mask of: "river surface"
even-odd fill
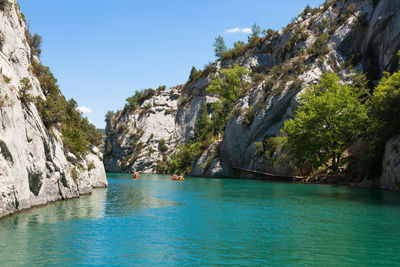
[[[382,191],[365,190],[323,185],[308,185],[246,180],[188,178],[184,181],[171,181],[168,176],[142,175],[139,180],[132,180],[130,175],[120,174],[109,174],[109,189],[96,189],[92,195],[53,204],[24,212],[0,220],[0,264],[12,266],[53,265],[137,265],[144,266],[165,265],[169,266],[190,265],[315,266],[392,266],[400,263],[400,194]]]

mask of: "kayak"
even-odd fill
[[[182,176],[180,177],[175,177],[177,178],[173,177],[170,177],[170,179],[175,181],[184,180],[184,177]]]

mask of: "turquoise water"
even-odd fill
[[[53,204],[8,217],[0,220],[0,264],[13,266],[46,265],[56,264],[65,265],[139,265],[143,266],[166,265],[196,265],[317,266],[385,266],[399,264],[400,258],[400,194],[382,191],[362,190],[333,186],[274,183],[262,181],[205,179],[190,178],[182,182],[170,181],[168,176],[142,175],[140,180],[132,180],[130,175],[109,174],[109,189],[97,189],[92,195]]]

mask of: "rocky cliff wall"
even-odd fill
[[[64,148],[60,134],[56,129],[48,130],[44,125],[37,111],[34,101],[25,101],[21,80],[26,78],[32,86],[29,90],[29,97],[38,97],[45,98],[38,80],[32,72],[32,58],[35,58],[28,43],[26,35],[27,31],[26,24],[17,2],[12,0],[0,12],[0,121],[1,125],[0,130],[0,217],[25,209],[55,201],[74,197],[91,192],[93,188],[108,186],[102,161],[102,153],[92,146],[89,153],[83,158],[79,158],[70,153],[65,155]]]
[[[179,142],[185,142],[192,137],[195,123],[199,115],[200,107],[203,102],[211,103],[216,101],[215,97],[208,95],[205,89],[214,77],[218,77],[221,68],[231,68],[235,63],[245,67],[252,71],[248,78],[252,85],[247,95],[237,101],[235,108],[244,111],[250,108],[254,111],[254,118],[249,125],[244,122],[245,112],[230,115],[222,139],[215,140],[193,165],[191,174],[201,176],[236,176],[235,167],[286,175],[294,175],[299,173],[285,157],[285,153],[279,148],[274,148],[269,157],[257,155],[255,144],[264,142],[267,138],[279,135],[285,121],[292,116],[297,104],[298,95],[307,88],[319,82],[323,72],[338,72],[344,83],[350,81],[353,72],[366,72],[370,80],[375,83],[380,77],[382,71],[393,71],[397,65],[397,52],[400,48],[400,5],[395,1],[386,0],[376,1],[328,1],[318,9],[301,14],[296,20],[280,31],[269,34],[255,45],[249,45],[247,49],[238,56],[217,61],[201,73],[200,77],[188,82],[184,86],[165,94],[181,95],[174,116],[168,115],[170,133],[163,136],[164,140],[170,140],[169,148],[163,159],[168,161],[169,155],[174,152]],[[126,154],[122,153],[115,158],[116,151],[121,151],[117,140],[125,144],[123,136],[108,135],[106,143],[110,144],[110,153],[105,157],[110,164],[105,167],[116,171],[125,171],[131,169],[116,166]],[[162,159],[162,155],[153,158],[143,159],[150,167],[142,169],[135,163],[136,169],[154,173],[155,162]],[[144,133],[154,131],[145,126],[152,120],[164,120],[163,115],[159,113],[159,117],[141,117]],[[128,122],[115,117],[109,128],[115,129]],[[143,105],[136,112],[126,112],[135,117],[143,109]],[[141,152],[144,156],[150,150],[146,149]],[[153,142],[157,143],[160,139],[154,138]],[[129,116],[124,113],[123,118]]]

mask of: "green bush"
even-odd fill
[[[7,76],[3,74],[4,75],[2,75],[5,82],[7,84],[11,81],[11,80],[12,79]]]
[[[252,108],[254,107],[250,107],[245,110],[244,119],[244,121],[243,121],[246,126],[251,126],[251,124],[252,124],[256,114],[255,113],[254,109]]]
[[[165,91],[166,89],[166,85],[162,85],[158,87],[157,88],[156,90],[157,94],[161,94],[160,93]]]
[[[77,167],[73,167],[70,171],[71,178],[72,178],[76,185],[78,182],[78,172],[76,168]]]
[[[247,51],[249,47],[244,43],[240,41],[238,41],[234,43],[234,48],[227,50],[222,57],[223,60],[232,59],[234,59],[242,55]]]
[[[349,5],[346,8],[345,13],[347,17],[349,17],[354,14],[355,10],[356,12],[357,6],[353,3]]]
[[[19,98],[21,101],[25,106],[29,103],[33,101],[33,96],[28,92],[30,92],[32,88],[32,84],[31,84],[29,79],[28,78],[24,78],[20,80]]]
[[[173,173],[186,174],[190,172],[192,165],[200,156],[202,152],[201,146],[201,142],[196,142],[192,143],[182,144],[178,145],[177,149],[179,152],[172,155],[170,160],[169,167],[170,173]]]
[[[159,151],[164,154],[164,153],[168,151],[169,148],[164,139],[160,139],[159,144]]]
[[[90,171],[96,168],[96,167],[94,163],[95,162],[89,162],[87,165],[88,171]]]
[[[324,33],[317,38],[308,50],[307,53],[313,56],[325,55],[325,54],[329,53],[329,48],[326,44],[329,38],[329,34],[325,33]]]
[[[190,96],[186,94],[183,94],[179,97],[178,102],[178,106],[183,106],[187,104],[191,100]]]
[[[255,152],[255,156],[261,156],[264,152],[264,147],[262,142],[254,142]]]
[[[156,173],[161,174],[166,174],[168,171],[168,165],[166,159],[165,160],[159,161],[157,162],[156,166],[155,170],[156,168]]]
[[[42,37],[38,34],[36,33],[32,35],[27,29],[25,32],[25,35],[27,42],[31,49],[32,56],[34,55],[38,57],[40,57],[42,50],[41,52]]]
[[[174,115],[175,113],[175,111],[172,107],[164,111],[164,114],[167,115]]]
[[[149,99],[155,95],[156,95],[157,91],[151,88],[146,89],[141,91],[136,91],[134,95],[130,97],[127,98],[126,101],[125,109],[128,109],[133,110],[140,106],[148,99]]]

